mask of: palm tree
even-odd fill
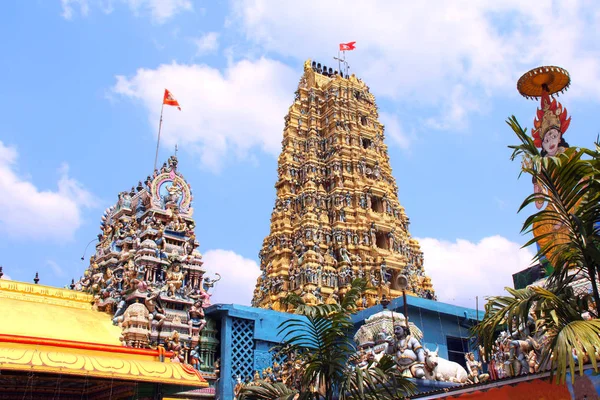
[[[522,143],[516,146],[510,146],[513,150],[512,161],[520,155],[524,159],[522,172],[530,174],[541,189],[526,198],[518,211],[537,202],[548,202],[546,208],[528,217],[524,223],[522,232],[532,233],[534,225],[550,227],[549,233],[537,236],[526,243],[524,247],[537,243],[539,248],[535,257],[536,261],[548,260],[553,268],[545,288],[533,287],[517,290],[507,288],[510,296],[491,297],[486,305],[486,313],[483,320],[474,330],[489,357],[499,328],[507,325],[509,330],[526,324],[532,313],[536,318],[536,332],[545,338],[540,365],[548,367],[557,374],[558,381],[564,381],[568,369],[574,380],[576,354],[580,373],[587,359],[597,368],[596,355],[600,348],[600,298],[597,285],[600,271],[600,148],[597,142],[594,150],[582,148],[569,148],[555,157],[543,156],[513,115],[507,122]],[[570,285],[577,275],[582,275],[591,283],[592,295],[576,295]],[[591,320],[583,319],[586,312],[592,316]]]
[[[393,399],[401,398],[414,391],[414,385],[399,374],[394,359],[385,355],[376,365],[372,363],[368,368],[362,369],[352,366],[351,361],[357,352],[351,336],[355,331],[350,315],[357,311],[357,304],[366,289],[366,281],[362,279],[355,279],[339,304],[306,305],[298,295],[290,294],[284,302],[295,309],[295,313],[303,316],[303,318],[292,318],[283,322],[279,328],[285,346],[300,359],[303,368],[297,387],[290,388],[281,383],[273,384],[265,384],[261,381],[259,386],[248,386],[243,389],[241,399],[322,399],[326,400],[341,399]]]
[[[519,211],[532,204],[548,202],[548,207],[528,217],[523,226],[522,233],[532,233],[535,225],[549,227],[548,233],[532,238],[523,247],[536,243],[541,244],[535,258],[537,261],[548,260],[553,268],[553,272],[549,278],[550,284],[560,288],[571,283],[574,278],[581,273],[590,281],[595,307],[595,317],[600,316],[600,297],[597,283],[600,277],[600,144],[596,143],[595,150],[580,148],[568,148],[561,154],[554,157],[542,156],[532,141],[513,116],[507,121],[523,144],[509,147],[514,149],[511,159],[524,156],[523,172],[530,174],[543,189],[528,196],[520,207]],[[560,228],[560,235],[555,234]]]

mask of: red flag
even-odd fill
[[[165,89],[163,104],[169,105],[172,106],[176,106],[181,112],[181,108],[178,102],[173,96],[169,90]]]
[[[354,50],[355,48],[355,41],[347,43],[342,43],[339,45],[340,51],[345,51]]]

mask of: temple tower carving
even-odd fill
[[[72,289],[94,294],[94,307],[111,315],[113,323],[123,329],[122,342],[129,347],[161,347],[173,350],[173,357],[193,365],[209,379],[213,378],[217,349],[214,329],[204,332],[206,325],[214,326],[214,322],[205,318],[204,309],[211,305],[209,290],[215,282],[207,277],[195,232],[196,226],[193,215],[191,186],[179,171],[177,156],[171,156],[165,164],[130,190],[119,193],[117,202],[106,210],[102,218],[95,254],[90,257],[90,263],[80,280],[71,284]]]
[[[337,302],[355,277],[367,278],[372,287],[362,301],[364,307],[373,305],[384,295],[391,298],[400,296],[402,275],[408,279],[407,293],[426,298],[436,298],[430,281],[423,268],[423,256],[419,244],[409,233],[409,219],[398,199],[398,189],[391,170],[387,148],[384,142],[384,127],[378,120],[378,109],[368,87],[354,75],[344,77],[308,59],[291,107],[285,119],[281,154],[278,160],[278,179],[276,183],[276,201],[271,217],[270,234],[265,238],[259,254],[261,272],[254,292],[253,305],[264,308],[282,309],[279,300],[289,292],[295,292],[312,304]]]

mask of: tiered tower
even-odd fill
[[[106,210],[103,216],[95,254],[90,259],[90,264],[81,279],[71,285],[75,289],[95,295],[95,307],[112,315],[114,324],[123,327],[123,343],[128,346],[144,347],[164,345],[168,349],[172,338],[176,332],[182,345],[178,351],[180,358],[210,374],[216,355],[214,330],[202,331],[206,324],[202,309],[210,305],[210,295],[204,290],[211,286],[212,281],[204,277],[205,272],[195,233],[191,187],[178,170],[178,159],[172,155],[164,165],[136,187],[119,194],[117,203]],[[144,322],[144,308],[149,319],[147,328]],[[193,362],[192,357],[202,358],[202,362]],[[143,338],[145,330],[149,337]],[[207,340],[212,343],[206,347]]]
[[[362,302],[364,307],[375,304],[384,295],[390,298],[401,296],[403,284],[408,284],[407,293],[428,298],[435,298],[430,279],[424,274],[422,253],[418,243],[408,232],[409,220],[398,200],[396,183],[392,175],[384,137],[384,127],[379,121],[374,97],[364,83],[353,75],[343,77],[334,71],[309,60],[304,64],[304,72],[295,95],[295,100],[286,117],[276,185],[277,199],[272,213],[270,234],[266,237],[259,255],[262,273],[257,282],[253,300],[254,307],[282,309],[279,300],[289,292],[300,294],[309,304],[336,303],[354,277],[364,277],[372,286]]]

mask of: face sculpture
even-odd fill
[[[559,146],[561,139],[561,134],[557,128],[551,128],[545,133],[542,143],[542,148],[546,151],[547,155],[551,156],[555,156],[558,152]]]
[[[394,335],[398,338],[403,338],[407,335],[406,334],[404,327],[399,325],[395,325],[394,328]]]

